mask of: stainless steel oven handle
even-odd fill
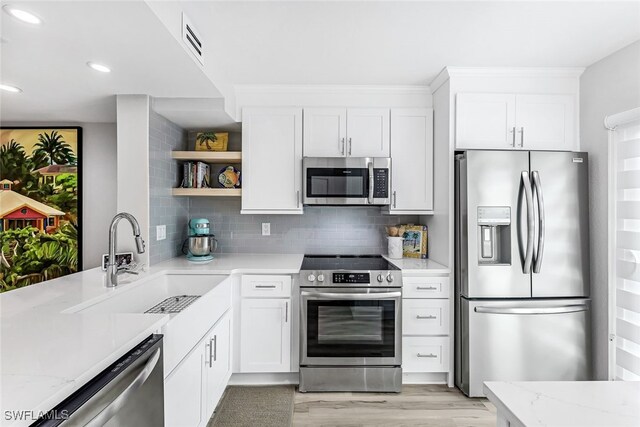
[[[107,406],[85,425],[85,427],[98,427],[102,426],[121,410],[131,396],[133,394],[145,383],[150,376],[159,360],[161,355],[161,348],[158,348],[149,359],[144,367],[131,383],[126,387],[122,393],[118,396]]]
[[[373,162],[368,162],[369,185],[368,198],[368,200],[369,204],[373,204],[374,190],[374,175]]]
[[[306,297],[310,297],[318,299],[327,299],[350,300],[363,300],[386,299],[397,298],[401,297],[401,292],[368,293],[356,294],[328,293],[322,293],[302,291],[300,296]]]

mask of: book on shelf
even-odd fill
[[[185,162],[183,165],[183,173],[182,188],[211,188],[210,167],[209,165],[203,162]]]

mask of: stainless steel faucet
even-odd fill
[[[123,273],[138,274],[125,267],[118,267],[116,257],[116,236],[117,226],[120,220],[124,219],[128,220],[132,227],[136,245],[137,253],[144,253],[145,249],[145,245],[144,241],[141,237],[140,227],[138,222],[134,216],[128,213],[122,212],[114,216],[111,223],[109,233],[109,258],[107,267],[106,286],[109,287],[114,287],[118,285],[118,276]]]

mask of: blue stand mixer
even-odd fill
[[[217,248],[217,241],[214,235],[210,233],[210,225],[209,220],[202,218],[195,218],[190,220],[188,224],[189,232],[188,236],[183,244],[182,249],[183,253],[187,255],[187,259],[192,262],[206,262],[210,261],[214,258],[212,254]]]

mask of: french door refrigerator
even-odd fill
[[[588,205],[588,159],[586,153],[572,152],[510,151],[474,151],[457,153],[455,162],[456,184],[456,255],[455,277],[456,289],[456,385],[468,396],[483,396],[483,381],[591,380]]]

